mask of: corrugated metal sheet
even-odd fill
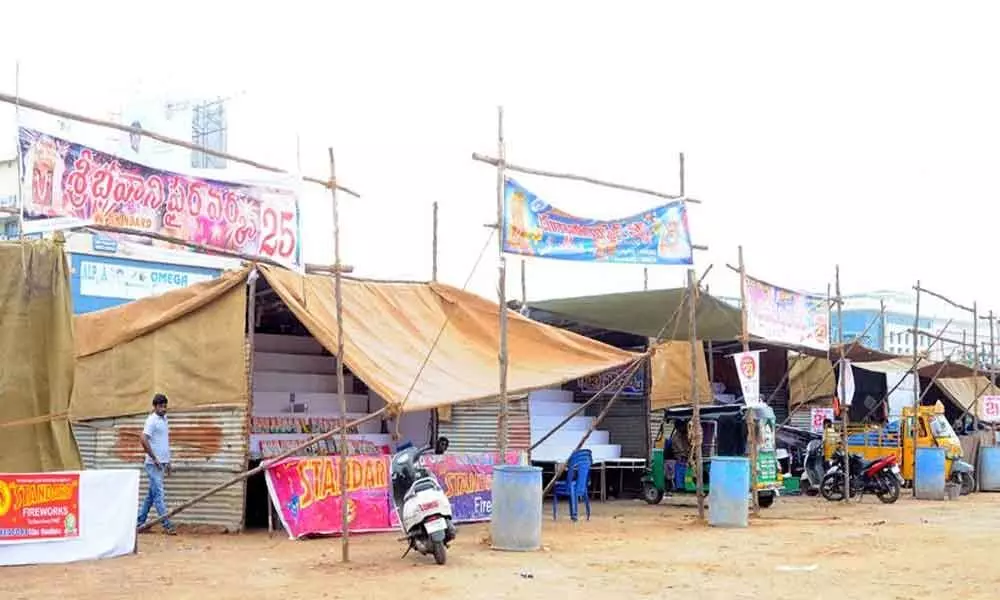
[[[831,403],[829,399],[824,399],[803,404],[795,411],[791,413],[791,417],[788,424],[792,427],[806,430],[810,430],[812,425],[812,408],[831,408]]]
[[[761,386],[760,393],[762,400],[769,400],[769,404],[775,414],[777,424],[782,424],[789,415],[788,406],[788,390],[787,385],[783,385],[776,391],[774,386]]]
[[[172,466],[175,473],[166,479],[165,488],[169,508],[173,508],[244,471],[246,467],[248,435],[245,409],[234,408],[206,411],[169,413]],[[143,452],[139,440],[145,416],[138,416],[88,421],[73,427],[85,469],[142,468]],[[232,532],[242,530],[245,483],[239,483],[181,512],[174,520],[178,523],[219,527]],[[141,479],[139,503],[146,496],[147,482],[144,475]]]
[[[449,438],[449,449],[458,452],[484,452],[497,450],[497,426],[499,414],[499,406],[495,399],[482,402],[463,404],[453,406],[451,422],[439,422],[439,435]],[[508,443],[508,450],[527,450],[530,446],[530,428],[528,412],[528,401],[526,396],[511,400],[509,404]]]
[[[648,402],[645,397],[618,397],[603,421],[595,429],[609,432],[610,443],[621,445],[621,457],[638,458],[645,458],[649,456],[649,439],[647,425],[649,415]],[[610,396],[604,396],[596,400],[585,411],[586,416],[597,417],[606,406]],[[584,402],[593,396],[577,392],[575,400]]]

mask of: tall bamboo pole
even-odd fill
[[[973,303],[973,315],[972,320],[973,324],[972,335],[972,341],[974,352],[974,360],[973,364],[975,381],[977,380],[980,372],[979,366],[980,364],[980,350],[978,338],[978,306],[976,300]],[[974,425],[978,430],[978,412],[973,407],[973,421]],[[978,395],[973,402],[973,406],[978,403]]]
[[[347,423],[347,403],[345,391],[344,368],[344,345],[343,308],[340,242],[339,205],[337,194],[336,173],[334,152],[331,146],[328,150],[330,166],[330,184],[333,218],[334,263],[335,267],[334,274],[337,332],[336,381],[338,402],[340,409],[340,423]],[[342,536],[342,562],[349,562],[349,517],[347,495],[347,482],[349,449],[347,427],[342,427],[340,433],[339,466]]]
[[[507,392],[508,372],[508,341],[507,337],[508,319],[506,302],[506,264],[503,248],[504,206],[504,185],[506,160],[503,125],[503,106],[498,108],[497,145],[498,149],[497,176],[497,210],[498,266],[499,337],[499,353],[498,357],[499,373],[499,413],[497,438],[500,464],[505,464],[507,446],[509,411]]]
[[[527,303],[526,282],[526,263],[525,259],[520,259],[520,279],[521,297],[521,301],[522,307],[526,307]]]
[[[695,281],[695,273],[693,269],[688,269],[687,273],[689,316],[690,372],[690,381],[693,412],[691,425],[695,434],[693,442],[694,447],[695,479],[699,519],[703,520],[705,516],[704,505],[703,475],[702,434],[700,415],[700,400],[697,387],[697,325],[697,287]]]
[[[850,503],[851,494],[850,453],[848,439],[849,406],[852,400],[847,400],[846,381],[848,370],[852,368],[845,360],[845,350],[843,338],[842,304],[843,304],[840,282],[839,264],[835,266],[835,287],[838,324],[838,342],[840,358],[840,380],[838,394],[840,399],[841,421],[841,437],[844,450],[844,503]]]
[[[749,451],[751,498],[754,515],[759,514],[759,503],[757,491],[758,483],[758,453],[755,408],[749,406],[746,414],[747,432],[747,443]],[[749,336],[747,318],[746,272],[742,244],[738,248],[738,267],[740,275],[741,313],[741,329],[740,340],[743,352],[749,352]]]
[[[439,255],[438,246],[438,232],[439,228],[438,211],[439,206],[437,201],[433,201],[432,218],[432,281],[437,283],[438,277],[438,259]]]
[[[648,278],[648,267],[644,267],[643,270],[643,290],[647,292],[649,288],[648,283],[649,283]]]
[[[912,475],[914,479],[913,492],[913,496],[917,497],[917,487],[915,483],[917,435],[919,424],[920,390],[919,375],[919,371],[915,368],[913,374],[913,414],[909,423],[910,430],[909,434],[912,438],[913,455],[913,471]],[[918,280],[915,288],[916,294],[914,316],[914,336],[920,329],[920,300],[921,290],[920,281]],[[914,365],[918,364],[919,359],[917,347],[917,343],[913,343],[912,356]]]

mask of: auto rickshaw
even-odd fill
[[[847,434],[849,451],[860,455],[866,460],[875,460],[894,453],[900,463],[903,478],[912,484],[914,471],[915,450],[913,433],[914,411],[912,406],[903,407],[901,419],[885,425],[849,425]],[[939,401],[933,406],[919,406],[916,447],[941,447],[946,449],[946,479],[961,485],[961,494],[965,495],[975,490],[974,466],[964,460],[962,447],[958,437],[945,415],[944,406]],[[835,426],[824,438],[824,455],[828,460],[840,443],[839,429]]]
[[[688,428],[693,416],[693,407],[675,407],[664,410],[663,419],[654,443],[651,467],[643,478],[643,497],[649,504],[658,504],[665,493],[673,490],[694,493],[696,489],[694,468],[689,468],[690,446],[688,439]],[[746,414],[749,409],[744,405],[712,406],[701,407],[703,474],[704,490],[708,491],[710,484],[710,460],[712,456],[747,456],[747,429]],[[758,447],[757,490],[759,507],[766,508],[772,505],[782,485],[782,479],[776,455],[775,440],[775,414],[768,405],[753,407],[757,433]],[[667,425],[673,425],[673,431],[669,439],[664,436]],[[666,467],[667,461],[675,461],[673,475]]]

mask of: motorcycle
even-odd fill
[[[897,456],[893,454],[868,462],[864,461],[860,455],[851,453],[849,466],[850,470],[850,483],[847,491],[851,498],[861,499],[865,493],[873,493],[886,505],[897,501],[904,482],[897,463]],[[843,500],[845,492],[845,476],[843,469],[845,454],[843,448],[838,448],[832,458],[832,465],[823,478],[820,487],[820,494],[829,501]]]
[[[432,554],[437,564],[444,565],[447,557],[447,548],[457,534],[450,501],[434,474],[420,463],[421,457],[433,449],[429,446],[421,449],[411,446],[397,452],[393,457],[391,465],[391,482],[395,509],[408,546],[403,558],[414,548],[423,555]]]

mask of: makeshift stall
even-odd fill
[[[346,420],[379,414],[350,433],[347,490],[353,517],[352,530],[384,529],[392,526],[384,484],[388,475],[387,454],[400,442],[429,442],[432,410],[462,402],[485,402],[496,396],[495,360],[497,305],[447,285],[420,283],[392,283],[343,279],[343,301],[347,415],[333,401],[337,387],[330,373],[336,341],[334,279],[265,266],[225,274],[218,279],[101,312],[77,317],[77,382],[70,410],[73,418],[86,421],[76,429],[85,466],[105,468],[137,468],[142,454],[135,435],[154,391],[168,394],[176,474],[165,482],[167,499],[172,508],[244,471],[251,461],[266,459]],[[335,443],[268,467],[266,482],[233,485],[180,513],[174,521],[209,524],[236,531],[261,519],[247,512],[266,503],[268,487],[281,521],[292,536],[340,531],[340,476]],[[633,354],[510,314],[510,390],[521,394],[628,363]],[[432,459],[452,497],[468,496],[469,509],[458,518],[478,519],[488,515],[492,454],[449,453]]]

